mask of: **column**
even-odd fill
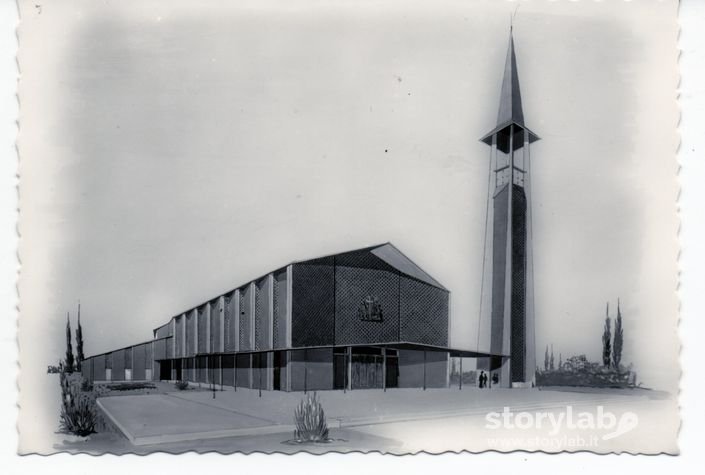
[[[386,365],[387,353],[386,348],[382,348],[382,380],[383,378],[382,384],[384,392],[386,392],[386,377],[387,363]]]
[[[249,327],[250,333],[249,337],[250,345],[250,349],[253,350],[256,348],[255,334],[256,304],[256,284],[254,281],[249,284],[250,288],[249,303],[250,311],[248,317],[250,322]]]
[[[150,341],[151,347],[151,366],[152,380],[157,381],[159,380],[159,376],[155,374],[155,360],[154,345],[154,341],[152,341],[151,343]]]
[[[460,373],[459,382],[459,389],[462,390],[463,374],[462,366],[463,360],[462,356],[460,357],[459,358],[459,369]]]
[[[240,290],[238,289],[233,292],[232,302],[234,302],[233,307],[233,316],[232,323],[234,327],[234,349],[237,353],[240,349],[240,311],[241,313],[240,304]]]
[[[267,361],[266,376],[267,374],[266,383],[266,390],[273,390],[274,384],[274,352],[270,351],[266,353],[267,357]]]
[[[524,129],[523,164],[525,172],[524,177],[524,183],[527,205],[527,212],[526,265],[526,274],[527,278],[526,285],[526,311],[525,334],[526,355],[525,356],[525,382],[532,384],[535,382],[536,355],[535,344],[535,313],[533,259],[532,198],[530,166],[530,139],[528,130]]]
[[[187,340],[186,335],[186,314],[184,313],[181,317],[181,322],[182,328],[181,335],[182,339],[181,344],[181,357],[184,358],[187,356],[187,352],[186,343]]]
[[[253,367],[253,363],[254,359],[252,353],[249,353],[249,389],[253,389],[254,378]]]
[[[274,328],[273,324],[274,318],[274,278],[273,273],[270,273],[267,278],[267,291],[268,311],[267,320],[268,318],[267,333],[267,349],[273,349],[273,338]]]
[[[446,385],[444,385],[448,388],[450,388],[451,375],[452,365],[452,358],[448,352],[446,355],[447,356],[446,361]]]
[[[194,353],[197,354],[200,350],[198,341],[199,339],[199,316],[198,309],[196,308],[192,310],[194,315],[193,319],[194,325],[193,333],[194,337]]]
[[[225,350],[225,331],[224,318],[225,300],[224,296],[220,296],[218,300],[218,316],[219,320],[218,323],[220,335],[219,346],[217,350],[218,352],[223,353]],[[222,361],[221,366],[222,368]],[[222,376],[221,381],[222,383]]]
[[[423,389],[425,392],[426,388],[426,352],[424,349],[423,354]]]
[[[346,382],[348,390],[352,390],[352,347],[348,346],[346,349],[347,363],[347,382]]]
[[[176,345],[177,347],[176,341],[177,337],[176,332],[176,317],[173,317],[171,321],[172,333],[172,358],[177,358]]]
[[[205,344],[206,348],[205,349],[206,353],[212,352],[212,337],[213,337],[211,329],[211,302],[205,303],[205,313],[206,327]]]
[[[511,314],[513,295],[512,296],[513,272],[513,196],[514,174],[514,125],[509,125],[509,160],[508,167],[509,173],[507,195],[507,228],[505,258],[506,263],[505,267],[503,333],[502,355],[508,355],[511,350]],[[510,360],[503,357],[500,376],[500,387],[507,387],[511,380]]]
[[[287,274],[286,281],[286,340],[285,345],[288,349],[292,347],[292,325],[293,303],[293,266],[289,265],[286,270]]]
[[[291,391],[291,354],[290,350],[285,352],[286,366],[286,391],[289,392]]]

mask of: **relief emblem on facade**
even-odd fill
[[[357,313],[359,320],[363,321],[382,322],[383,320],[383,313],[381,305],[378,298],[373,296],[368,295],[363,299],[358,307]]]

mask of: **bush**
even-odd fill
[[[536,374],[536,381],[538,386],[571,386],[617,388],[625,388],[634,387],[636,376],[630,367],[615,368],[588,361],[584,354],[569,358],[557,370],[539,370]]]
[[[329,431],[327,425],[324,411],[315,392],[302,400],[295,410],[294,418],[296,426],[295,433],[295,438],[297,442],[324,442],[329,440],[328,437]]]
[[[97,420],[94,400],[88,395],[82,394],[78,389],[77,385],[71,383],[65,372],[60,372],[60,381],[62,397],[62,402],[60,416],[60,426],[63,431],[80,436],[86,436],[95,432],[96,418]]]
[[[176,389],[181,390],[179,391],[185,390],[187,389],[189,385],[187,381],[177,381],[175,384]]]
[[[477,371],[473,370],[463,371],[462,376],[462,381],[463,385],[475,385],[477,381]],[[451,385],[459,385],[459,372],[454,372],[450,374],[450,381]]]
[[[84,392],[89,392],[93,391],[94,387],[92,382],[87,379],[83,378],[81,384],[81,390]]]
[[[147,389],[153,389],[157,387],[153,384],[148,382],[122,382],[120,383],[112,383],[108,385],[108,389],[112,391],[125,391]]]

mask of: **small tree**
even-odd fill
[[[620,306],[619,299],[618,301],[617,316],[615,321],[614,336],[612,356],[612,360],[614,368],[619,369],[621,361],[623,345],[623,332],[622,319]]]
[[[553,345],[551,345],[550,364],[550,369],[552,372],[555,368],[554,364],[554,360]]]
[[[74,366],[74,358],[71,339],[71,330],[70,323],[69,314],[67,311],[66,336],[66,343],[65,368],[66,372],[70,373],[73,372]]]
[[[75,335],[76,339],[77,353],[76,369],[80,372],[83,359],[84,359],[83,344],[82,329],[80,319],[80,301],[78,307],[78,314],[77,327]]]
[[[549,370],[549,353],[548,346],[547,344],[545,352],[544,365],[544,370],[547,371]]]
[[[562,369],[563,363],[562,357],[562,353],[559,353],[559,359],[558,368],[559,370]]]
[[[611,321],[609,317],[609,303],[607,303],[606,316],[605,320],[603,333],[602,338],[602,345],[603,349],[602,354],[603,363],[605,367],[610,367],[611,359]]]

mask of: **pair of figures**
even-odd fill
[[[488,386],[488,375],[483,371],[481,371],[478,382],[479,384],[479,388],[487,388]],[[494,384],[498,384],[499,380],[498,374],[494,374],[492,377],[492,383]]]

